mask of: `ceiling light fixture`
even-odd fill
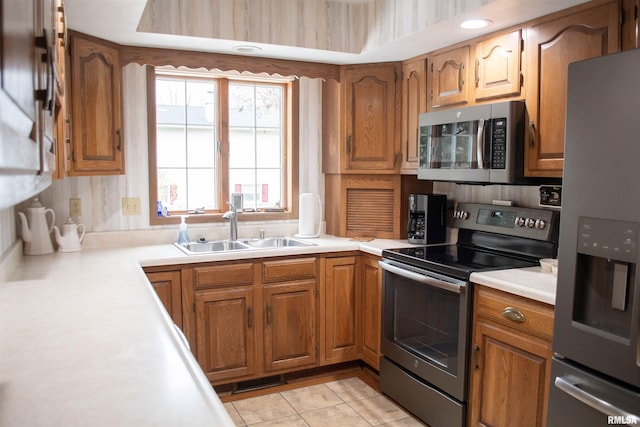
[[[471,30],[484,28],[491,24],[493,22],[492,21],[485,19],[467,19],[460,24],[460,27],[464,29],[469,29]]]
[[[232,50],[238,53],[245,54],[256,54],[262,52],[262,50],[260,47],[252,45],[238,45],[232,47]]]

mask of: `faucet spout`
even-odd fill
[[[237,240],[237,212],[235,207],[232,203],[228,202],[229,207],[230,205],[230,210],[224,213],[223,216],[224,219],[229,220],[230,230],[229,240],[233,241]]]

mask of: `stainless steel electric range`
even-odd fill
[[[452,226],[458,228],[458,241],[455,245],[421,246],[383,251],[380,265],[383,271],[382,322],[380,381],[382,391],[409,410],[432,427],[465,426],[468,388],[468,359],[470,340],[473,289],[469,280],[471,273],[501,269],[537,266],[540,258],[555,258],[557,251],[559,213],[551,210],[462,203],[453,211]]]

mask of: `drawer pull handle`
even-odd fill
[[[507,307],[502,311],[502,315],[506,318],[513,321],[521,323],[525,322],[525,316],[521,311],[516,308],[512,307]]]

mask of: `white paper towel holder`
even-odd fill
[[[299,231],[294,237],[307,239],[310,238],[316,238],[320,236],[321,226],[322,210],[321,201],[319,196],[311,193],[301,193],[299,201]]]

